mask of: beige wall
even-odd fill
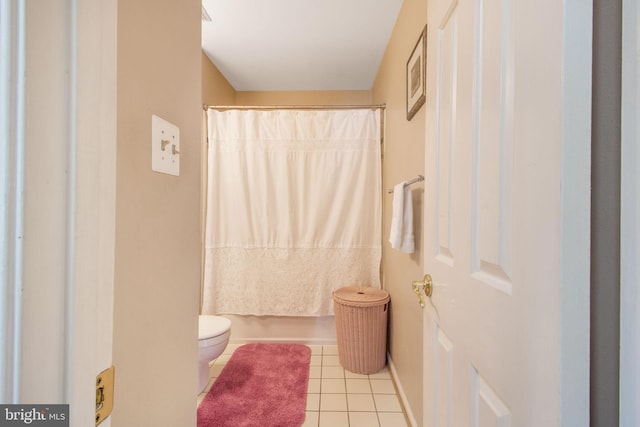
[[[201,5],[199,0],[139,0],[134,2],[120,1],[118,5],[117,110],[117,162],[113,360],[116,367],[115,402],[112,425],[116,427],[139,426],[159,427],[192,426],[196,424],[197,362],[197,319],[199,298],[200,242],[199,210],[200,200],[201,51],[200,46]],[[151,114],[159,115],[180,128],[180,177],[163,174],[151,171]]]
[[[391,188],[397,183],[424,173],[425,107],[421,108],[410,122],[406,120],[406,63],[426,22],[427,0],[405,0],[402,7],[372,89],[373,103],[386,103],[386,128],[383,163],[383,189]],[[422,311],[411,288],[411,282],[424,276],[423,262],[422,222],[423,214],[423,185],[419,183],[412,186],[414,213],[415,252],[410,255],[391,249],[388,239],[391,216],[392,196],[385,193],[383,201],[383,283],[391,298],[389,351],[401,385],[406,395],[411,411],[420,425],[422,425]]]
[[[235,105],[236,93],[234,89],[218,69],[203,52],[201,55],[202,79],[202,103],[205,105]]]
[[[202,102],[206,105],[238,105],[243,106],[288,105],[298,105],[302,106],[313,105],[371,105],[371,92],[359,90],[347,91],[240,91],[236,92],[224,76],[203,52],[202,54]]]
[[[367,105],[371,104],[371,91],[266,91],[262,92],[254,91],[242,91],[236,93],[236,103],[239,105],[300,105]]]

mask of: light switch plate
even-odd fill
[[[180,141],[179,128],[171,123],[155,115],[152,115],[152,170],[158,172],[178,176],[180,171]]]

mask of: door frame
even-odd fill
[[[20,374],[21,368],[20,357],[22,316],[21,316],[23,244],[24,172],[24,120],[25,60],[24,56],[25,42],[25,15],[24,5],[16,2],[1,2],[0,7],[0,40],[4,41],[0,49],[0,95],[0,171],[0,189],[3,207],[0,213],[0,296],[0,340],[3,344],[0,348],[0,402],[11,403],[18,403],[20,391]]]
[[[116,81],[117,0],[67,0],[38,4],[22,0],[8,0],[1,3],[2,57],[0,75],[3,98],[0,105],[0,147],[4,166],[0,186],[6,204],[0,216],[3,238],[0,242],[0,313],[0,335],[3,339],[0,354],[1,402],[8,403],[68,404],[73,425],[94,425],[96,375],[112,364],[115,211]],[[56,233],[42,233],[53,228]],[[103,425],[111,425],[108,418]]]

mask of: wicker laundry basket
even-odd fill
[[[387,291],[365,286],[353,286],[339,289],[333,292],[339,360],[342,366],[353,373],[364,374],[372,374],[377,372],[386,365],[386,342],[389,295]]]

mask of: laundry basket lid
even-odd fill
[[[342,304],[362,307],[382,305],[389,301],[389,293],[384,290],[367,286],[352,286],[348,287],[343,287],[333,292],[334,301]]]

